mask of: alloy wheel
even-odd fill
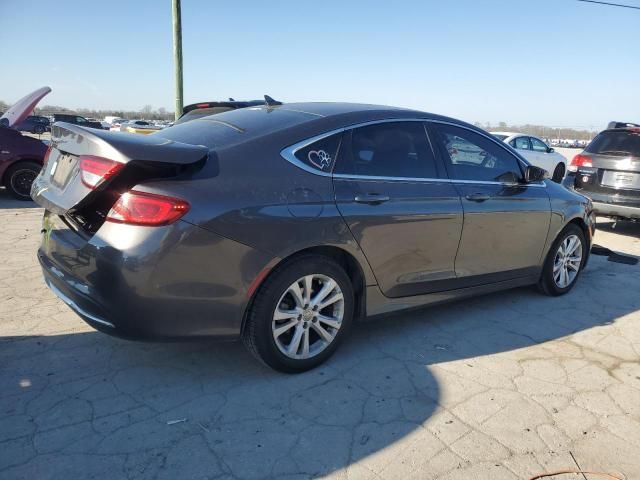
[[[337,282],[328,276],[320,274],[310,274],[300,278],[289,286],[280,299],[273,314],[272,327],[273,338],[280,352],[290,358],[298,360],[312,358],[327,348],[334,340],[342,324],[344,313],[344,296]]]
[[[559,246],[554,259],[553,274],[553,278],[556,285],[560,288],[566,288],[574,282],[579,272],[582,261],[582,243],[577,235],[569,235],[563,240]]]

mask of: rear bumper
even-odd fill
[[[594,210],[597,214],[602,216],[617,217],[632,219],[640,219],[640,205],[636,207],[622,205],[618,205],[611,203],[604,203],[593,201]]]
[[[563,183],[564,186],[590,198],[592,201],[595,213],[600,216],[618,217],[632,219],[640,219],[640,196],[637,195],[633,196],[629,194],[629,191],[621,190],[614,193],[608,192],[603,188],[602,191],[594,191],[584,188],[576,188],[575,181],[576,174],[569,174]]]
[[[97,234],[87,241],[74,232],[59,225],[52,227],[49,219],[49,231],[44,234],[38,257],[46,283],[53,292],[87,323],[97,330],[119,337],[140,340],[169,340],[199,337],[211,337],[226,340],[236,339],[240,334],[242,319],[247,302],[246,293],[248,285],[261,269],[264,258],[254,250],[184,222],[157,228],[105,224]],[[257,270],[252,278],[253,264]]]

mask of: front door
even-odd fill
[[[399,297],[452,289],[455,282],[455,258],[462,229],[463,212],[460,199],[455,186],[445,180],[443,166],[438,164],[428,140],[423,121],[396,121],[379,123],[354,129],[345,134],[340,156],[334,170],[334,187],[337,206],[371,266],[382,292],[389,297]]]
[[[551,217],[549,197],[544,183],[526,184],[522,182],[523,173],[520,160],[500,143],[469,129],[448,124],[434,122],[430,128],[434,133],[433,138],[438,147],[450,177],[460,194],[464,212],[463,232],[455,264],[455,270],[462,286],[500,281],[532,275],[539,271]]]

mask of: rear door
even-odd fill
[[[587,194],[593,193],[607,195],[617,203],[624,203],[628,200],[630,205],[636,205],[640,198],[640,129],[617,129],[602,132],[588,145],[582,154],[592,166],[588,167],[580,167],[575,183],[575,187],[582,190]]]
[[[509,143],[513,148],[517,149],[519,154],[520,154],[526,159],[533,164],[537,164],[536,160],[537,160],[536,156],[532,149],[531,144],[529,137],[525,136],[518,136],[510,141]]]
[[[353,129],[345,133],[339,158],[334,169],[333,179],[337,206],[369,262],[383,293],[390,297],[399,297],[452,289],[455,281],[455,258],[462,229],[462,208],[459,196],[454,186],[445,179],[443,167],[438,161],[430,144],[422,121],[394,121],[378,123]]]
[[[430,128],[450,177],[459,191],[464,211],[464,225],[455,265],[460,287],[512,279],[535,274],[539,267],[550,222],[550,203],[545,183],[527,184],[522,183],[523,174],[520,160],[499,142],[470,129],[445,123],[434,122]]]

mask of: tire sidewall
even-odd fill
[[[278,370],[288,372],[298,372],[308,370],[322,363],[332,355],[349,332],[353,321],[354,303],[353,287],[348,276],[337,263],[318,256],[300,257],[274,272],[265,282],[257,294],[250,313],[249,321],[253,323],[254,342],[259,355],[266,364]],[[283,354],[279,349],[272,334],[272,326],[273,314],[283,294],[289,286],[299,279],[310,274],[322,274],[330,277],[338,283],[344,297],[344,313],[341,327],[330,345],[317,355],[311,358],[302,360],[292,359]]]
[[[551,295],[561,295],[570,291],[576,284],[584,267],[587,256],[587,243],[584,233],[581,228],[573,224],[568,224],[557,237],[552,246],[547,257],[543,271],[543,276],[542,280],[543,286]],[[561,244],[569,235],[576,235],[579,239],[582,245],[582,256],[579,270],[573,281],[566,287],[562,288],[556,285],[553,275],[553,268],[556,255]]]

